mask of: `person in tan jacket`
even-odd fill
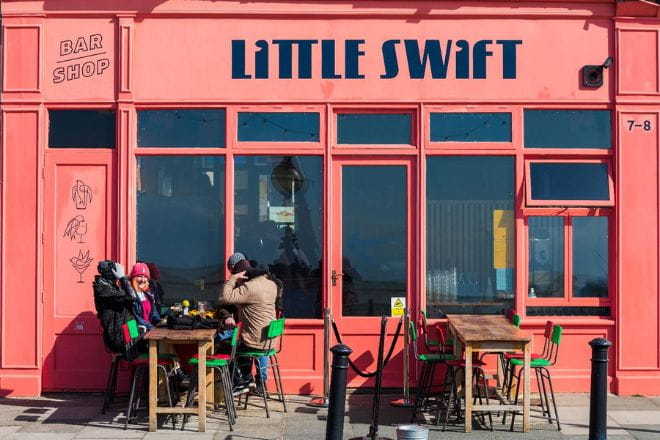
[[[253,267],[243,254],[235,253],[229,258],[227,265],[231,275],[224,285],[219,298],[219,303],[236,305],[238,309],[238,318],[241,323],[241,337],[237,353],[248,351],[252,352],[268,349],[267,333],[270,322],[277,318],[276,305],[280,302],[281,292],[281,282],[271,274],[265,266]],[[241,362],[239,357],[238,370],[241,376],[234,378],[237,393],[241,393],[249,387],[256,389],[256,385],[252,379],[252,369],[251,362]],[[257,375],[257,383],[265,383],[267,376],[268,357],[263,356],[259,358],[258,368],[261,374]]]

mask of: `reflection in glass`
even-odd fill
[[[609,189],[608,166],[604,163],[530,163],[531,181],[531,200],[602,200],[606,201],[610,199]]]
[[[573,248],[573,297],[608,297],[608,217],[572,217]]]
[[[401,114],[379,113],[375,114],[353,113],[337,114],[337,144],[368,144],[372,145],[381,144],[391,144],[408,145],[412,144],[412,118],[411,114]]]
[[[114,110],[49,110],[49,148],[115,148],[116,140],[116,116]]]
[[[440,317],[447,313],[498,313],[513,303],[515,271],[515,233],[513,213],[514,201],[514,159],[510,157],[451,156],[447,157],[428,157],[427,162],[427,257],[426,286],[427,312],[430,317]]]
[[[432,142],[511,142],[511,113],[431,113],[430,118],[430,138]]]
[[[343,166],[342,171],[342,274],[343,297],[342,302],[342,315],[347,316],[377,316],[390,314],[390,297],[406,297],[407,274],[406,171],[405,166]]]
[[[611,115],[609,110],[538,110],[526,109],[524,113],[524,144],[526,148],[600,148],[604,149],[611,148]]]
[[[137,258],[142,261],[153,262],[160,268],[161,280],[165,293],[164,302],[169,305],[184,299],[192,300],[215,301],[221,284],[224,280],[224,193],[225,167],[224,156],[150,156],[137,158]]]
[[[320,318],[322,303],[322,191],[323,185],[322,158],[315,156],[235,156],[235,224],[234,228],[235,250],[243,253],[250,259],[268,265],[270,269],[284,284],[283,302],[284,314],[287,318]]]
[[[225,146],[225,109],[175,109],[173,110],[141,110],[137,111],[138,117],[137,142],[139,147],[197,147],[208,148]]]
[[[320,116],[318,112],[238,112],[238,141],[267,142],[319,142]]]
[[[564,297],[564,217],[533,216],[528,218],[529,250],[529,274],[528,297]]]

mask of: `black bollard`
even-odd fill
[[[596,338],[589,343],[592,348],[591,392],[590,399],[589,440],[606,440],[607,436],[607,384],[608,352],[611,342],[602,338]]]
[[[333,353],[332,370],[329,398],[329,407],[326,428],[326,440],[343,440],[343,435],[344,417],[346,401],[346,392],[348,361],[348,356],[353,352],[347,345],[339,344],[331,348],[331,352]]]

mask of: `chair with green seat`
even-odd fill
[[[530,360],[530,367],[535,370],[537,378],[537,386],[541,399],[541,404],[543,411],[543,416],[547,418],[549,423],[556,421],[558,430],[562,430],[561,429],[550,372],[548,368],[556,364],[563,328],[558,325],[553,325],[552,334],[546,356],[547,357],[534,359]],[[514,404],[518,405],[519,394],[521,381],[524,370],[524,359],[513,359],[510,360],[511,368],[520,367],[517,377],[517,381],[516,394]],[[554,418],[552,415],[546,389],[546,381],[549,386],[552,403],[554,410]],[[512,413],[512,419],[510,429],[513,430],[515,419],[515,415],[519,412],[514,410]],[[544,396],[547,408],[547,412],[543,407]],[[512,381],[510,382],[508,393],[509,395],[512,387]]]
[[[228,421],[230,431],[233,431],[233,425],[236,424],[236,414],[232,390],[232,380],[235,363],[236,351],[241,327],[240,324],[233,329],[231,340],[231,354],[220,354],[207,356],[206,363],[206,367],[216,369],[220,376]],[[198,368],[193,368],[190,380],[190,386],[185,406],[188,407],[193,403],[198,384]],[[196,367],[199,362],[198,355],[194,355],[189,361],[189,365]],[[188,416],[186,413],[183,419],[181,430],[183,430]]]
[[[419,354],[417,346],[417,334],[414,323],[411,319],[409,326],[410,342],[413,347],[413,353],[416,360],[422,362],[422,367],[419,380],[417,384],[417,390],[411,418],[411,422],[414,422],[418,413],[422,407],[425,407],[431,392],[432,383],[436,365],[447,361],[455,359],[454,354],[444,353],[435,353]]]
[[[431,339],[429,333],[429,329],[426,312],[423,310],[421,310],[420,313],[422,321],[422,334],[425,347],[427,351],[431,352],[435,351],[440,350],[441,342],[439,339]]]
[[[237,352],[237,358],[247,358],[254,364],[258,366],[258,370],[261,378],[261,370],[266,369],[270,367],[273,374],[273,377],[279,398],[283,405],[283,409],[286,414],[287,411],[285,398],[277,354],[281,353],[282,345],[282,341],[285,328],[285,318],[282,318],[271,321],[268,327],[264,348],[260,350],[253,350],[251,349]],[[261,392],[264,403],[267,418],[270,417],[268,405],[268,401],[269,397],[266,383],[262,379],[261,384],[262,388]],[[262,367],[257,359],[263,356],[268,357],[268,365]],[[248,400],[248,395],[246,395],[245,408],[247,408]],[[279,341],[275,349],[275,345],[277,338]]]

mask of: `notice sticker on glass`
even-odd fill
[[[269,220],[273,221],[277,223],[294,223],[295,217],[295,207],[272,207],[272,205],[269,209]]]
[[[391,317],[403,316],[406,305],[406,297],[391,297]]]

